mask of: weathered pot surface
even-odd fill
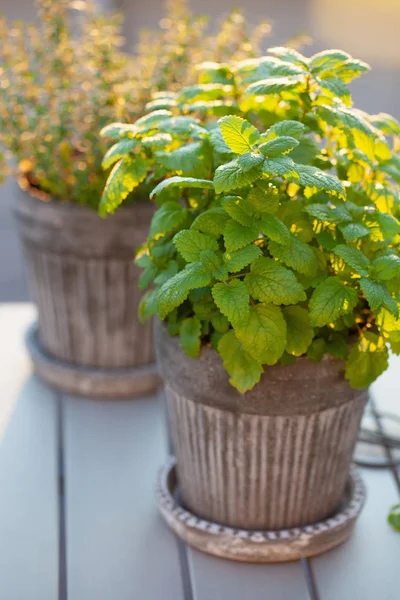
[[[150,366],[154,361],[152,323],[140,324],[137,315],[141,294],[138,289],[140,270],[133,263],[135,250],[144,242],[154,208],[148,200],[124,207],[104,220],[92,209],[72,203],[57,201],[46,202],[19,188],[15,212],[24,250],[30,291],[38,309],[39,335],[40,345],[48,355],[63,362],[68,369],[74,365],[102,369],[124,369]],[[129,381],[135,381],[132,373]]]
[[[243,396],[231,386],[219,355],[210,347],[204,347],[198,360],[191,359],[179,348],[179,338],[170,338],[164,326],[160,324],[157,328],[156,343],[160,371],[165,383],[170,423],[177,459],[179,485],[183,500],[188,509],[203,518],[232,527],[273,530],[301,526],[322,520],[333,514],[344,492],[360,421],[368,393],[351,389],[344,377],[344,362],[326,356],[319,364],[302,357],[292,365],[267,367],[258,385]]]

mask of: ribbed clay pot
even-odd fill
[[[46,380],[46,372],[52,384],[68,391],[99,396],[113,396],[114,385],[118,396],[135,394],[137,387],[141,394],[155,388],[158,382],[153,366],[154,356],[151,321],[144,325],[139,322],[137,314],[141,294],[138,290],[139,269],[133,263],[135,250],[145,240],[154,208],[148,200],[124,207],[104,220],[92,209],[72,203],[56,201],[46,202],[19,188],[15,212],[27,266],[29,290],[38,310],[38,342],[43,352],[37,366]],[[82,389],[74,389],[74,380],[84,380]],[[144,385],[139,381],[142,375],[147,379]]]
[[[169,419],[176,456],[180,494],[184,505],[193,513],[210,521],[238,528],[272,530],[301,526],[317,522],[332,515],[340,502],[344,492],[360,422],[367,397],[367,390],[357,391],[352,389],[344,377],[344,363],[326,356],[319,364],[302,357],[292,365],[267,367],[258,385],[243,396],[231,386],[219,355],[210,347],[204,347],[198,360],[191,359],[180,349],[178,338],[169,337],[164,326],[158,325],[156,343],[159,367],[165,382]]]

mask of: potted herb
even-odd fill
[[[171,88],[191,81],[194,62],[200,59],[221,58],[230,51],[239,57],[256,55],[258,42],[267,29],[261,25],[249,39],[244,18],[234,12],[224,23],[215,37],[209,37],[205,30],[206,20],[202,17],[193,17],[181,0],[170,2],[160,30],[143,34],[136,55],[132,57],[121,51],[121,19],[117,16],[99,14],[92,2],[39,0],[37,25],[16,23],[11,29],[4,19],[0,23],[1,55],[0,116],[0,141],[16,166],[21,187],[16,208],[20,232],[24,246],[31,292],[38,308],[39,340],[34,337],[30,344],[37,370],[50,383],[69,391],[95,395],[129,395],[153,390],[157,382],[153,362],[152,326],[138,323],[137,309],[140,298],[137,286],[140,271],[133,263],[134,250],[144,241],[154,208],[148,200],[149,186],[141,157],[137,154],[133,140],[114,145],[104,157],[110,141],[99,136],[99,130],[112,120],[134,120],[143,116],[152,93],[165,86]],[[128,199],[123,209],[105,221],[97,213],[111,212],[112,188],[101,194],[114,162],[119,175],[130,170],[119,191]],[[129,151],[129,157],[118,163],[122,153]]]
[[[399,123],[387,114],[369,115],[353,107],[347,84],[369,68],[340,50],[325,51],[308,58],[289,48],[275,48],[264,58],[232,64],[217,65],[200,72],[200,84],[184,89],[174,97],[177,108],[173,118],[156,111],[146,118],[153,123],[151,144],[142,132],[140,122],[119,131],[121,136],[132,135],[139,145],[145,145],[147,172],[155,173],[161,156],[165,162],[167,174],[151,193],[161,205],[152,220],[149,236],[136,261],[144,270],[143,278],[154,284],[140,305],[143,318],[157,314],[163,322],[157,333],[157,351],[166,392],[176,454],[179,483],[184,504],[201,517],[230,526],[254,529],[283,529],[313,523],[332,515],[343,494],[369,385],[388,367],[388,348],[400,352],[399,290],[400,280],[398,185],[400,181]]]

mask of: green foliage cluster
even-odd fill
[[[396,504],[398,505],[393,506],[388,517],[388,521],[389,523],[395,531],[400,532],[400,504]]]
[[[244,17],[235,11],[222,23],[216,35],[210,36],[206,31],[207,19],[191,14],[185,0],[169,0],[158,30],[143,32],[135,56],[123,52],[122,21],[120,15],[100,14],[93,0],[37,0],[38,16],[35,24],[14,23],[11,28],[4,18],[0,18],[0,144],[30,184],[57,199],[68,200],[97,208],[107,177],[101,165],[108,143],[99,137],[99,130],[113,120],[132,121],[142,116],[152,93],[165,88],[173,90],[193,82],[195,63],[206,60],[224,60],[226,56],[233,55],[239,59],[259,55],[258,45],[270,28],[265,22],[249,34]],[[4,161],[0,166],[0,174],[6,174]]]
[[[159,205],[150,228],[147,244],[138,253],[137,264],[144,269],[139,283],[142,290],[152,284],[143,299],[140,311],[144,319],[156,314],[166,320],[170,335],[180,335],[181,346],[191,357],[197,357],[203,344],[211,344],[220,354],[232,384],[243,393],[258,383],[265,365],[288,364],[305,355],[318,362],[327,354],[346,361],[346,376],[354,388],[367,387],[388,365],[388,342],[394,352],[400,352],[400,254],[399,192],[400,174],[399,144],[400,124],[387,114],[369,115],[353,107],[347,84],[369,68],[343,51],[329,50],[307,58],[291,48],[273,48],[266,57],[232,63],[199,65],[199,82],[176,93],[158,94],[157,109],[130,125],[112,124],[103,133],[116,141],[104,160],[108,163],[118,159],[103,195],[102,210],[113,212],[131,187],[144,180],[158,182],[152,193]]]

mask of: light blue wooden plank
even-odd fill
[[[391,413],[400,416],[400,356],[392,355],[389,362],[389,369],[381,375],[371,387],[370,392],[375,401],[378,410]],[[398,436],[400,429],[398,428],[397,434]]]
[[[12,305],[2,304],[0,308],[0,330],[2,334],[2,342],[0,346],[0,552],[0,598],[6,600],[56,600],[58,596],[58,491],[56,399],[52,393],[30,374],[30,365],[23,344],[24,330],[34,316],[32,305]]]
[[[129,401],[94,401],[67,397],[65,401],[65,443],[68,591],[71,599],[94,600],[183,600],[177,541],[158,516],[154,494],[156,472],[166,458],[164,414],[156,397]]]
[[[399,577],[400,535],[391,530],[386,522],[389,506],[399,501],[398,491],[390,472],[363,469],[361,473],[367,486],[367,501],[351,538],[342,546],[324,555],[312,559],[312,564],[322,600],[399,600]]]
[[[56,600],[58,596],[58,501],[56,399],[37,379],[31,378],[22,385],[9,421],[5,427],[0,449],[0,597],[5,600]],[[15,377],[18,377],[18,363],[15,363]],[[1,388],[2,395],[7,393],[7,389]]]
[[[215,558],[199,552],[193,549],[188,549],[188,558],[193,590],[193,600],[309,600],[303,569],[300,562],[275,565],[256,565],[237,563]]]

